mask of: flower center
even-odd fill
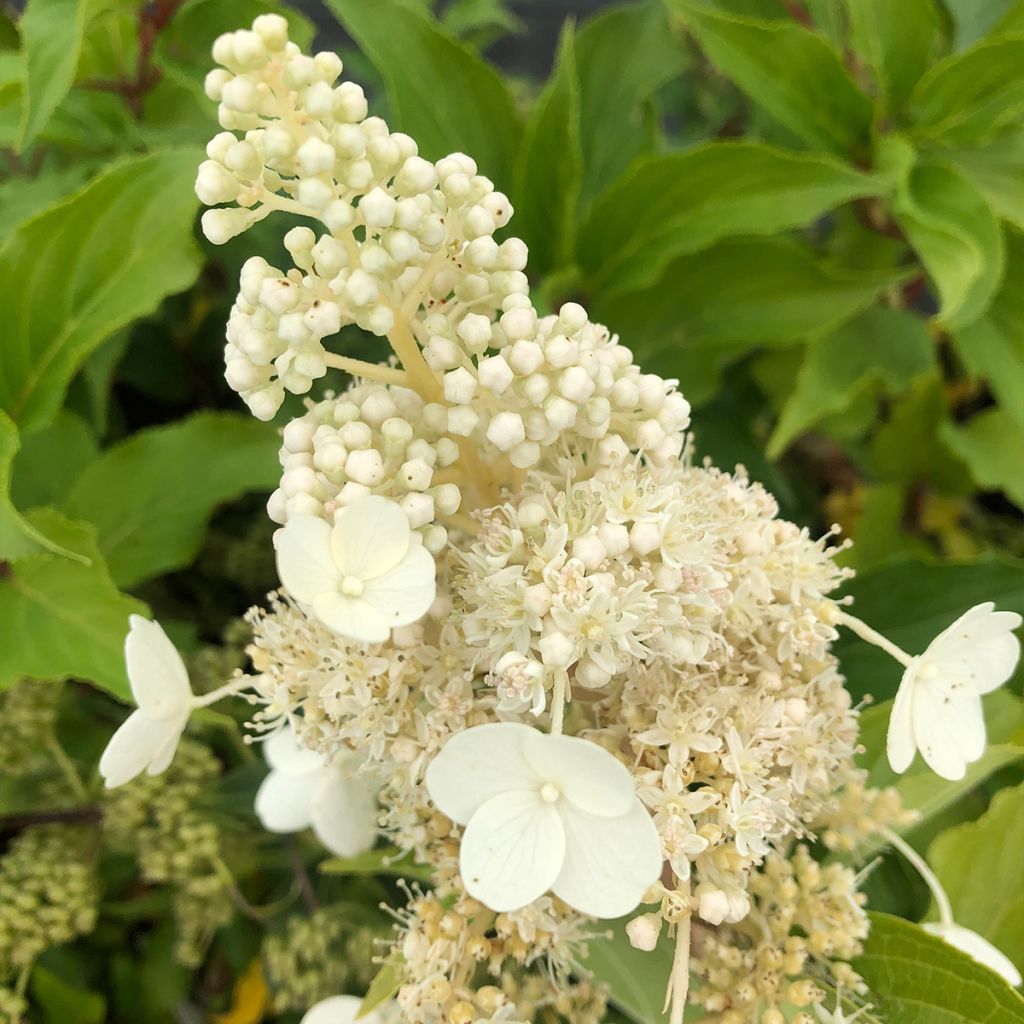
[[[357,577],[347,575],[342,580],[340,590],[343,595],[351,597],[359,597],[363,593],[364,587],[363,581]]]
[[[550,782],[546,782],[540,789],[540,795],[543,801],[549,803],[553,803],[557,801],[561,795],[558,787],[554,784]]]
[[[938,668],[934,663],[926,662],[921,667],[918,674],[920,679],[925,680],[929,680],[935,678],[938,674]]]

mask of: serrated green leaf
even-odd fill
[[[902,919],[883,914],[871,913],[871,932],[862,956],[853,961],[852,966],[868,985],[879,1016],[889,1024],[1022,1024],[1024,1020],[1024,999],[996,974],[945,942]]]
[[[570,262],[575,245],[576,213],[583,173],[583,154],[580,136],[580,86],[576,58],[575,31],[572,21],[567,21],[562,32],[554,72],[536,103],[526,127],[521,150],[515,169],[513,194],[516,207],[515,231],[529,245],[530,273],[540,277]]]
[[[403,0],[376,0],[370,5],[361,0],[328,0],[328,5],[384,78],[394,129],[406,132],[416,139],[422,155],[434,160],[453,151],[461,151],[475,158],[482,173],[493,179],[499,188],[511,188],[511,172],[521,140],[522,126],[515,104],[501,76],[470,47],[444,30],[426,9]]]
[[[653,287],[625,294],[601,292],[592,294],[588,301],[599,321],[614,325],[626,344],[646,354],[666,351],[676,345],[721,348],[792,344],[829,331],[874,301],[880,293],[900,280],[905,271],[863,273],[840,268],[812,254],[808,248],[785,237],[727,239],[700,253],[684,255],[672,261]]]
[[[873,111],[871,102],[858,88],[843,65],[838,51],[822,36],[793,22],[770,21],[727,14],[709,6],[704,0],[669,0],[670,6],[685,15],[703,50],[717,67],[730,78],[757,104],[811,147],[840,155],[856,154],[869,143]]]
[[[22,515],[15,506],[10,495],[12,465],[21,445],[18,429],[4,411],[0,408],[0,563],[12,561],[45,551],[87,563],[89,559],[79,550],[69,549],[34,526],[30,519]]]
[[[974,479],[982,489],[1003,491],[1016,505],[1024,508],[1024,429],[1007,409],[991,408],[979,413],[961,426],[948,422],[943,424],[941,436],[944,442],[968,467]]]
[[[42,127],[52,115],[72,85],[80,51],[87,15],[87,0],[29,0],[19,21],[24,57],[24,93],[17,149],[22,151],[29,147]]]
[[[979,602],[992,600],[999,609],[1024,613],[1024,564],[1013,559],[988,556],[969,563],[942,563],[908,559],[860,574],[843,589],[854,598],[852,612],[912,655],[921,653],[929,642],[966,610]],[[895,695],[902,671],[890,655],[842,630],[834,647],[852,695],[858,700],[869,692],[879,701]]]
[[[280,479],[279,436],[272,426],[239,414],[204,412],[172,425],[141,431],[111,448],[85,468],[68,494],[64,507],[69,515],[90,521],[97,526],[99,545],[114,580],[121,586],[132,586],[152,576],[188,565],[198,552],[209,516],[218,504],[238,497],[247,492],[272,489]]]
[[[95,531],[88,523],[74,522],[52,510],[42,509],[26,514],[31,526],[65,548],[85,552],[91,562],[88,566],[50,553],[27,555],[0,573],[0,619],[4,624],[4,642],[0,647],[0,689],[26,676],[44,679],[71,677],[87,679],[125,700],[130,694],[124,665],[123,646],[130,613],[145,614],[144,604],[119,592],[110,577],[96,543]]]
[[[908,97],[917,81],[931,65],[940,42],[940,20],[932,0],[902,0],[898,4],[886,0],[847,0],[846,6],[850,14],[853,46],[873,72],[886,108],[890,111],[899,109]]]
[[[947,892],[956,922],[977,932],[996,946],[1019,968],[1024,967],[1024,874],[1021,870],[1021,852],[1024,848],[1024,785],[1002,790],[996,794],[988,810],[978,820],[951,828],[938,837],[929,848],[929,863]]]
[[[864,390],[881,388],[890,393],[902,391],[918,374],[927,373],[935,367],[935,345],[921,318],[904,311],[892,309],[872,309],[861,314],[832,333],[812,342],[797,378],[795,389],[786,403],[768,446],[768,455],[776,459],[799,434],[827,417],[848,408]]]
[[[918,82],[909,103],[915,134],[947,145],[966,146],[991,138],[1003,127],[1016,121],[1024,108],[1024,36],[987,39],[962,52],[953,54],[933,66]]]
[[[980,318],[998,290],[1005,268],[1003,235],[991,208],[979,190],[959,172],[945,165],[922,163],[911,170],[894,203],[896,218],[931,277],[939,298],[939,320],[951,328],[962,328]]]
[[[59,407],[70,376],[91,351],[122,326],[152,311],[163,297],[189,286],[199,269],[198,251],[192,236],[192,220],[197,204],[192,187],[199,153],[188,148],[122,160],[66,201],[23,225],[0,251],[0,314],[7,334],[0,350],[0,404],[24,431],[49,423]]]
[[[655,950],[646,953],[632,947],[624,930],[629,917],[616,920],[605,922],[611,934],[607,937],[592,940],[588,943],[589,955],[584,965],[600,980],[609,985],[611,1003],[636,1024],[662,1024],[665,1019],[662,1009],[666,989],[672,968],[674,944],[667,934],[663,934]]]
[[[885,183],[831,158],[792,153],[754,141],[708,143],[683,152],[640,159],[603,194],[580,233],[579,260],[591,287],[633,291],[651,284],[674,256],[701,251],[724,237],[745,234],[768,234],[809,224],[834,207],[858,197],[878,195],[885,191]]]
[[[407,854],[395,848],[372,850],[356,856],[344,858],[338,857],[325,860],[318,865],[318,870],[326,874],[335,875],[387,875],[395,877],[429,882],[433,880],[434,873],[430,866],[415,863]]]

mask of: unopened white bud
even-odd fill
[[[648,913],[634,918],[626,924],[625,929],[631,945],[635,949],[649,953],[655,949],[662,929],[662,919],[658,914]]]
[[[487,439],[501,451],[508,451],[521,442],[525,440],[526,434],[522,418],[517,412],[503,411],[494,416],[488,425],[486,433]]]

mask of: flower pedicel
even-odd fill
[[[280,485],[269,501],[283,591],[250,613],[252,671],[197,699],[151,626],[152,674],[128,646],[138,731],[160,749],[147,759],[117,736],[104,760],[109,785],[167,765],[190,708],[236,692],[258,707],[250,726],[269,740],[273,772],[258,802],[271,829],[318,825],[309,808],[288,822],[271,794],[289,768],[275,753],[285,728],[315,757],[314,771],[379,787],[375,831],[432,869],[433,889],[410,891],[387,962],[397,974],[396,1011],[411,1024],[603,1019],[607,995],[584,971],[587,942],[608,926],[593,919],[640,912],[624,929],[638,949],[674,943],[667,1003],[677,1024],[688,1001],[721,1024],[844,1019],[826,1008],[828,987],[858,994],[864,986],[851,968],[869,928],[854,870],[810,856],[809,840],[843,852],[911,821],[894,792],[870,790],[854,760],[859,722],[831,648],[841,625],[890,652],[907,670],[893,712],[889,757],[903,771],[917,748],[939,774],[957,777],[985,746],[979,696],[1005,681],[1017,661],[1016,616],[979,605],[914,659],[854,617],[834,594],[849,574],[832,557],[843,547],[779,519],[773,497],[744,474],[693,462],[688,404],[674,382],[641,370],[628,349],[575,302],[542,316],[529,297],[524,243],[494,235],[511,221],[512,205],[463,153],[428,162],[409,136],[388,129],[331,52],[307,57],[288,41],[285,19],[270,14],[217,40],[206,87],[224,130],[211,141],[197,178],[205,235],[217,245],[279,212],[306,219],[283,235],[288,265],[248,260],[227,328],[226,378],[258,418],[273,418],[287,393],[306,394],[333,369],[354,382],[313,402],[283,429]],[[342,353],[350,324],[388,340],[393,355],[378,365]],[[349,1020],[349,1001],[312,1009],[311,1021]],[[351,850],[370,840],[352,813]],[[174,708],[154,703],[164,687]]]

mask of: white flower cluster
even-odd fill
[[[207,237],[220,243],[275,210],[308,217],[323,229],[292,228],[284,238],[294,266],[284,271],[250,259],[228,327],[227,378],[261,419],[274,416],[286,391],[303,394],[332,368],[357,378],[344,392],[330,392],[283,428],[282,482],[269,501],[283,592],[250,613],[253,671],[198,699],[161,634],[128,646],[139,710],[115,738],[102,767],[110,785],[166,766],[191,708],[245,690],[273,766],[256,808],[271,831],[312,828],[332,851],[362,851],[380,834],[433,869],[433,890],[411,892],[388,962],[401,975],[396,1007],[409,1024],[602,1019],[606,993],[581,972],[595,917],[616,917],[648,904],[627,930],[635,946],[651,950],[663,934],[677,944],[667,995],[677,1024],[689,999],[721,1023],[805,1021],[826,997],[815,979],[857,990],[848,960],[857,954],[868,924],[851,870],[819,866],[803,843],[850,851],[865,835],[908,823],[895,794],[870,791],[854,762],[859,720],[830,647],[842,625],[893,654],[906,668],[889,739],[893,767],[905,770],[917,748],[940,774],[960,775],[985,746],[979,696],[1006,680],[1017,660],[1016,616],[979,605],[914,659],[845,611],[833,532],[819,539],[780,519],[774,498],[746,476],[692,463],[688,405],[672,381],[640,371],[630,352],[574,302],[541,317],[529,301],[524,245],[492,237],[512,216],[510,203],[461,153],[428,164],[411,140],[375,118],[333,54],[303,55],[288,41],[285,21],[269,14],[217,41],[207,88],[226,131],[212,141],[196,184],[202,200],[224,206],[203,215]],[[388,340],[392,353],[379,363],[363,362],[324,347],[349,324]],[[699,983],[688,993],[691,939]]]

